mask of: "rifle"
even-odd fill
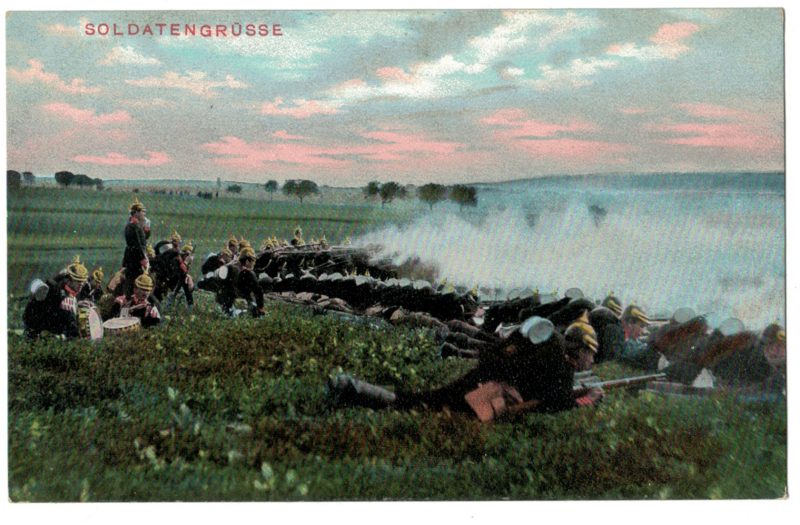
[[[605,391],[607,390],[638,385],[647,382],[666,378],[666,373],[656,373],[611,380],[586,383],[582,383],[573,387],[573,394],[575,398],[583,396],[592,388],[601,388]],[[533,410],[541,404],[540,400],[533,399],[528,401],[524,401],[520,403],[513,404],[507,407],[507,411],[504,415],[511,416]]]

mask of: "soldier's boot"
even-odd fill
[[[459,348],[452,344],[445,342],[439,347],[439,356],[442,358],[453,357],[471,359],[477,359],[480,353],[476,350],[467,350]]]
[[[396,401],[396,396],[393,392],[378,386],[356,379],[349,375],[345,374],[340,374],[335,377],[328,380],[327,386],[327,390],[332,402],[336,406],[362,406],[375,409],[386,408]]]

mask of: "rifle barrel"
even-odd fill
[[[602,388],[605,390],[630,386],[651,381],[667,378],[665,373],[657,373],[655,374],[641,375],[606,381],[587,383],[574,387],[575,391],[594,388]]]

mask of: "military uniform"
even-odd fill
[[[234,302],[237,297],[243,298],[255,306],[250,310],[255,318],[264,314],[264,301],[263,292],[254,271],[244,266],[247,261],[256,261],[254,252],[251,247],[246,247],[240,252],[238,264],[230,264],[227,278],[219,284],[216,298],[223,310],[229,315],[233,313]]]
[[[587,396],[576,398],[573,392],[574,372],[579,368],[575,356],[581,349],[597,350],[597,343],[592,329],[588,324],[575,323],[569,327],[564,336],[557,332],[551,322],[541,318],[532,318],[511,335],[502,345],[491,351],[481,352],[477,367],[449,384],[436,389],[417,393],[400,391],[396,394],[367,383],[345,376],[338,376],[329,383],[328,388],[337,403],[363,405],[375,408],[390,408],[406,409],[423,406],[433,409],[447,407],[452,410],[466,412],[478,411],[475,405],[469,401],[468,397],[490,383],[499,385],[504,397],[509,393],[512,401],[518,403],[524,400],[538,400],[534,406],[536,411],[553,412],[593,404],[594,398]]]
[[[55,278],[47,281],[47,294],[42,298],[32,297],[26,306],[23,316],[26,338],[37,338],[44,331],[70,338],[80,337],[77,320],[77,312],[80,292],[88,279],[88,272],[77,256],[72,264],[67,267],[66,271]]]
[[[137,277],[142,274],[149,265],[149,261],[147,255],[147,241],[148,233],[145,232],[144,226],[134,214],[140,211],[145,211],[142,203],[135,199],[130,208],[131,215],[125,227],[124,234],[126,246],[123,258],[122,265],[125,270],[125,293],[129,296],[133,291],[134,282]]]
[[[146,328],[158,325],[161,320],[160,310],[158,302],[148,295],[153,291],[154,284],[152,279],[146,272],[137,278],[134,283],[134,294],[130,297],[123,295],[117,297],[113,305],[111,317],[138,317],[141,321],[142,326]]]
[[[194,249],[191,244],[187,244],[181,248],[181,253],[170,260],[169,265],[166,269],[166,273],[163,281],[166,292],[170,294],[167,301],[167,307],[169,307],[179,291],[183,291],[187,301],[188,308],[191,310],[194,304],[193,297],[193,292],[194,286],[189,271],[193,255]]]
[[[88,300],[96,304],[97,304],[105,293],[103,287],[104,273],[102,267],[101,267],[94,270],[86,284],[82,288],[79,294],[79,300]]]

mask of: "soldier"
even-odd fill
[[[166,303],[166,307],[169,308],[181,290],[183,291],[187,301],[187,308],[190,312],[193,307],[193,294],[194,284],[191,276],[189,272],[193,260],[194,252],[194,248],[190,242],[181,248],[180,255],[172,259],[164,279],[164,287],[169,294]]]
[[[79,295],[79,300],[89,300],[96,304],[98,303],[105,292],[103,288],[104,282],[104,273],[102,267],[97,267],[92,273],[86,285],[82,289]]]
[[[616,297],[615,297],[613,292],[610,292],[608,296],[602,301],[601,306],[607,308],[613,312],[617,317],[621,317],[623,312],[622,313],[621,301]]]
[[[150,295],[154,288],[154,283],[147,271],[136,278],[134,282],[134,291],[131,297],[123,295],[116,298],[112,311],[111,317],[138,317],[141,321],[143,327],[151,327],[159,324],[161,320],[158,304]]]
[[[62,335],[68,338],[74,338],[80,336],[77,321],[78,296],[88,279],[88,271],[77,255],[73,261],[62,274],[45,282],[38,280],[33,282],[32,291],[33,295],[26,307],[23,316],[26,337],[33,339],[39,337],[42,331],[47,331],[53,334]]]
[[[130,217],[124,231],[126,245],[122,265],[125,270],[125,295],[129,297],[133,294],[134,281],[140,275],[149,268],[149,261],[146,248],[149,234],[149,226],[146,233],[144,227],[146,210],[141,202],[136,197],[130,207]]]
[[[222,266],[231,262],[233,256],[231,252],[228,248],[224,248],[217,254],[211,254],[206,258],[201,267],[201,271],[203,275],[213,272]]]
[[[233,260],[238,257],[239,249],[239,242],[235,235],[231,235],[228,241],[227,246],[228,250],[231,252]]]
[[[650,319],[641,308],[634,304],[630,304],[625,310],[621,317],[626,341],[627,339],[638,339],[646,334],[647,328],[650,324]]]
[[[394,393],[343,374],[329,380],[328,391],[336,404],[367,406],[373,408],[390,408],[407,409],[423,406],[433,409],[448,408],[452,410],[469,413],[474,411],[482,420],[488,420],[503,414],[506,410],[517,412],[531,410],[549,412],[596,404],[604,395],[602,389],[596,388],[590,390],[583,396],[576,398],[573,393],[574,373],[591,368],[597,347],[593,329],[587,323],[577,322],[569,326],[562,337],[551,322],[538,316],[527,320],[494,351],[481,353],[477,367],[451,383],[438,389],[416,393],[402,392]]]
[[[294,238],[290,241],[291,245],[296,247],[306,245],[302,237],[302,229],[298,225],[294,231]]]
[[[157,255],[159,255],[171,249],[176,251],[180,251],[182,239],[181,237],[175,229],[172,235],[169,240],[164,240],[160,241],[155,245],[154,250]]]
[[[233,308],[236,297],[244,298],[251,306],[251,312],[254,317],[261,317],[264,313],[264,303],[263,292],[260,287],[256,276],[253,270],[255,263],[255,253],[252,248],[246,247],[241,252],[237,261],[229,266],[230,270],[226,279],[221,282],[217,294],[217,301],[225,313],[232,316],[237,315]]]

